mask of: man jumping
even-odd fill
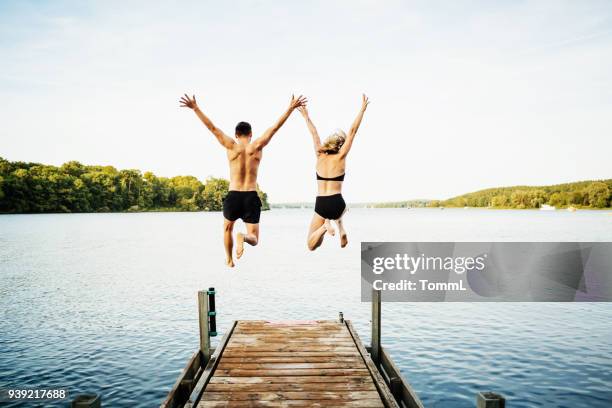
[[[246,234],[236,233],[236,256],[238,260],[242,256],[244,249],[244,241],[253,246],[258,243],[261,202],[257,193],[257,175],[263,149],[296,108],[305,106],[307,99],[300,95],[297,99],[292,96],[289,106],[275,124],[264,132],[262,136],[251,142],[252,132],[250,124],[246,122],[239,122],[235,129],[235,140],[231,138],[213,124],[209,118],[199,109],[194,95],[191,99],[186,93],[180,100],[181,106],[191,108],[204,124],[214,135],[221,145],[226,149],[230,170],[230,180],[229,191],[223,202],[224,228],[224,243],[226,255],[226,263],[229,267],[233,267],[234,263],[232,254],[233,240],[232,234],[235,221],[239,218],[243,220],[246,226]]]

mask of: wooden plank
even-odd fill
[[[363,366],[362,362],[323,362],[309,363],[303,362],[259,363],[240,363],[226,362],[222,359],[217,369],[220,370],[245,369],[250,370],[276,370],[280,369],[284,370],[299,369],[355,369],[362,368]]]
[[[397,378],[399,382],[399,397],[405,404],[409,408],[425,408],[417,394],[401,374],[401,372],[393,361],[385,348],[381,346],[381,364],[384,370],[390,378]]]
[[[304,357],[308,356],[313,357],[359,357],[361,356],[357,349],[346,351],[302,351],[298,352],[270,351],[257,351],[253,352],[246,349],[238,351],[234,350],[233,352],[227,354],[227,356],[242,358],[243,357],[278,357],[295,356]]]
[[[351,339],[350,335],[343,331],[335,332],[327,331],[323,333],[311,332],[294,333],[288,332],[283,333],[282,335],[286,336],[288,338],[296,338],[303,339],[318,338]],[[267,338],[274,337],[281,334],[278,333],[234,333],[234,339],[249,338],[260,338],[264,339]]]
[[[299,337],[297,336],[306,337],[324,337],[331,336],[344,335],[345,333],[341,331],[333,330],[325,330],[321,331],[317,330],[285,330],[263,331],[241,331],[236,333],[242,336],[288,336]]]
[[[256,346],[242,345],[236,345],[232,344],[227,347],[227,352],[230,353],[243,351],[256,352],[265,351],[288,352],[315,351],[340,351],[347,352],[354,351],[355,347],[354,346],[344,345],[339,346],[331,345],[326,346],[324,345],[316,345],[308,346],[310,345],[276,344],[266,345],[264,344]]]
[[[261,330],[253,331],[255,330],[240,331],[236,332],[237,337],[270,337],[274,336],[309,337],[339,337],[346,336],[346,332],[338,329],[314,330],[294,330],[285,329],[281,330]]]
[[[242,333],[247,332],[280,332],[284,331],[301,332],[320,332],[329,331],[334,332],[342,330],[336,325],[340,324],[336,322],[332,322],[328,324],[308,325],[300,325],[296,326],[286,325],[261,325],[239,326],[236,331]]]
[[[206,290],[199,290],[198,293],[198,308],[200,339],[200,350],[204,356],[205,360],[208,360],[211,355],[211,351],[209,331],[208,318],[208,295]]]
[[[318,327],[333,326],[339,324],[335,321],[331,320],[299,320],[279,321],[257,320],[239,320],[237,328],[241,328],[262,327],[307,327]]]
[[[324,392],[296,392],[288,391],[266,392],[212,392],[206,391],[203,396],[203,400],[210,401],[276,401],[299,400],[313,400],[318,401],[325,400],[348,401],[367,399],[374,399],[378,397],[378,393],[375,389],[374,391],[346,391]]]
[[[372,289],[372,323],[371,330],[372,328],[371,339],[372,342],[371,347],[371,357],[377,367],[380,365],[381,337],[381,291]]]
[[[188,398],[191,391],[190,385],[193,385],[184,381],[191,381],[189,382],[196,380],[196,376],[202,364],[202,355],[199,351],[194,353],[181,373],[165,399],[160,406],[160,408],[175,408],[183,405]]]
[[[358,364],[362,362],[358,354],[353,356],[337,356],[333,355],[327,356],[296,356],[291,353],[282,353],[285,355],[275,356],[268,356],[228,357],[222,357],[220,364],[229,363],[332,363],[336,362],[341,363],[349,363],[353,362]]]
[[[345,319],[345,323],[349,331],[353,337],[356,345],[369,371],[380,394],[382,400],[386,408],[399,408],[399,406],[395,400],[384,380],[366,350],[357,333],[353,327],[351,321]]]
[[[235,320],[231,327],[223,337],[212,355],[198,381],[191,393],[190,400],[191,401],[190,405],[196,406],[201,396],[202,392],[212,377],[221,355],[222,355],[236,325],[236,321]]]
[[[210,381],[211,384],[215,383],[220,384],[281,384],[286,383],[303,384],[307,383],[311,384],[318,383],[332,384],[335,383],[358,384],[364,384],[369,383],[373,384],[371,378],[364,376],[341,377],[327,376],[329,377],[305,376],[277,377],[220,377],[214,376]]]
[[[244,369],[216,370],[215,376],[238,377],[242,376],[255,377],[260,376],[264,377],[271,376],[368,376],[369,372],[367,368],[363,368],[359,369],[310,369],[268,370],[252,370]]]
[[[238,335],[233,338],[234,341],[239,342],[249,341],[250,343],[260,341],[290,341],[313,342],[350,342],[352,341],[351,337],[344,334],[334,335],[327,333],[323,335],[311,335],[313,334],[305,335],[301,334],[297,335],[293,334],[289,335],[279,334],[270,335],[268,334],[264,335],[260,334],[248,335]]]
[[[227,407],[239,408],[274,407],[310,407],[315,408],[332,407],[373,408],[380,408],[385,407],[379,398],[376,399],[367,400],[345,401],[324,400],[322,401],[302,400],[280,401],[202,401],[198,406],[198,408],[216,408]]]
[[[229,392],[244,391],[251,392],[274,391],[292,391],[296,392],[317,391],[337,391],[341,390],[378,391],[372,382],[351,382],[325,383],[317,382],[315,383],[273,383],[269,384],[261,383],[242,383],[237,384],[209,383],[206,388],[206,392]]]
[[[261,346],[284,345],[293,345],[297,346],[306,345],[312,345],[316,346],[323,345],[330,345],[336,347],[352,347],[353,343],[352,340],[342,339],[329,339],[309,338],[311,339],[303,338],[284,338],[281,336],[262,339],[258,338],[244,339],[236,339],[232,341],[232,347],[245,346],[252,346],[256,347]]]

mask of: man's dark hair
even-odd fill
[[[249,123],[245,122],[239,122],[236,126],[235,131],[236,135],[241,136],[248,136],[252,131],[251,126]]]

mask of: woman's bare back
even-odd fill
[[[345,174],[345,169],[346,157],[342,157],[337,154],[318,153],[317,160],[316,171],[318,176],[325,178],[334,178]],[[317,180],[318,188],[318,196],[325,196],[341,193],[343,181],[325,180]]]

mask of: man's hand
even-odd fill
[[[228,149],[232,149],[235,143],[233,139],[228,136],[221,130],[215,126],[212,122],[199,108],[196,101],[195,94],[191,98],[186,94],[180,99],[180,107],[186,107],[192,109],[198,117],[209,130],[214,135],[221,145]]]
[[[296,99],[293,94],[292,96],[289,108],[291,110],[293,110],[297,108],[305,107],[307,102],[307,99],[302,95],[301,95]]]
[[[186,107],[194,110],[198,107],[195,96],[194,94],[191,99],[187,94],[184,94],[184,95],[180,100],[181,107]]]
[[[364,111],[365,111],[370,102],[368,97],[364,94],[362,94],[362,105],[361,109]]]

